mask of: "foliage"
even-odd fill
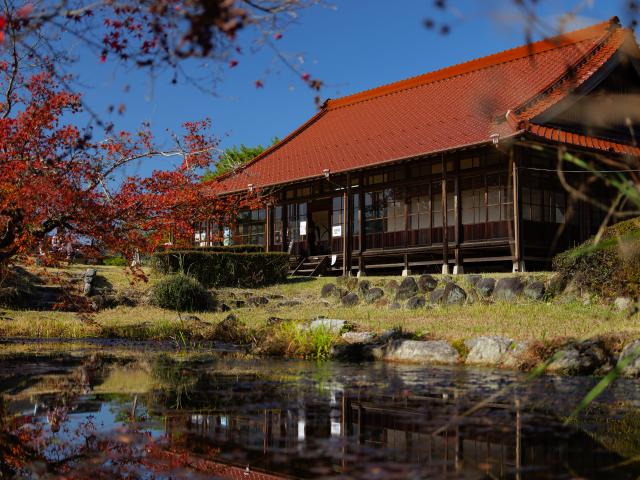
[[[214,246],[198,247],[196,251],[209,252],[220,252],[243,253],[259,253],[264,251],[264,247],[260,245],[253,245],[249,244],[247,245],[232,245],[224,246],[220,245]],[[181,250],[170,250],[170,252],[179,253]]]
[[[113,256],[111,257],[107,257],[102,260],[102,263],[107,266],[119,266],[124,267],[128,266],[128,262],[126,258],[122,256]]]
[[[333,346],[338,340],[338,336],[327,329],[319,328],[312,330],[296,322],[290,321],[285,321],[267,329],[259,346],[260,351],[265,354],[283,356],[296,358],[317,359],[317,360],[329,358]]]
[[[241,253],[222,251],[214,251],[186,250],[180,251],[158,253],[154,254],[154,268],[161,273],[170,273],[183,272],[193,276],[208,287],[236,286],[241,287],[256,287],[285,281],[288,274],[289,264],[289,254],[277,252],[249,253]]]
[[[203,311],[207,309],[209,298],[209,294],[202,284],[192,277],[182,274],[176,274],[167,276],[156,283],[151,289],[151,303],[156,306],[162,308],[180,311]]]
[[[253,147],[249,147],[243,144],[225,149],[215,164],[215,170],[206,170],[202,178],[203,181],[208,181],[226,173],[231,172],[246,163],[252,160],[264,151],[279,142],[279,138],[274,137],[270,145],[266,147],[259,145]]]
[[[553,266],[560,276],[563,283],[571,283],[574,287],[586,290],[606,298],[614,298],[618,296],[629,296],[635,298],[640,297],[640,217],[617,223],[605,229],[600,241],[596,244],[594,237],[574,248],[557,255],[553,261]]]

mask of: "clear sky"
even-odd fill
[[[321,98],[335,98],[493,53],[525,43],[524,22],[510,0],[449,0],[446,13],[437,8],[433,0],[333,0],[332,7],[317,7],[304,11],[293,25],[284,30],[282,39],[273,42],[280,51],[296,61],[303,60],[302,69],[325,83]],[[231,69],[225,61],[217,68],[206,68],[195,61],[184,66],[190,76],[201,79],[200,84],[210,86],[215,79],[215,94],[210,94],[183,80],[172,85],[170,72],[161,73],[153,81],[148,72],[126,71],[108,61],[103,64],[92,55],[82,55],[77,68],[87,102],[97,112],[114,121],[117,128],[134,129],[147,120],[159,138],[168,138],[167,131],[178,131],[182,122],[208,117],[213,121],[215,135],[221,139],[221,146],[267,144],[274,135],[282,138],[314,114],[317,108],[313,100],[315,93],[277,60],[274,51],[267,47],[252,53],[250,37],[245,33],[239,39],[244,53],[232,57],[240,63]],[[579,28],[617,15],[628,24],[624,0],[539,0],[538,12],[548,25],[557,25],[558,15],[577,8],[578,14],[568,28]],[[129,173],[147,174],[154,168],[162,168],[164,160],[149,160],[129,169]],[[126,104],[125,114],[107,114],[108,105],[121,105]],[[424,21],[431,17],[437,26],[433,29],[425,28]],[[438,31],[444,21],[451,31],[445,36]],[[256,79],[264,82],[264,88],[255,88]]]

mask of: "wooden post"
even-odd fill
[[[265,240],[265,251],[269,253],[272,249],[273,243],[273,218],[272,214],[273,208],[271,204],[266,205],[266,217]]]
[[[365,208],[363,182],[364,178],[361,174],[359,181],[359,188],[360,188],[358,200],[359,202],[359,214],[360,236],[360,244],[359,267],[358,276],[366,276],[366,270],[364,253],[366,249],[365,220]]]
[[[521,231],[521,223],[520,206],[521,208],[519,181],[518,174],[518,156],[515,151],[517,147],[513,147],[510,153],[511,157],[512,175],[513,207],[513,221],[514,243],[513,272],[524,272],[524,262],[522,258]]]
[[[443,231],[443,238],[442,242],[443,246],[443,255],[442,274],[449,274],[448,257],[449,257],[448,246],[448,221],[447,188],[447,174],[446,163],[444,153],[441,157],[442,165],[442,198],[441,205],[442,203]]]
[[[346,184],[344,188],[343,195],[342,235],[343,237],[343,276],[348,276],[351,272],[351,251],[350,232],[350,224],[349,220],[350,214],[350,199],[351,177],[350,173],[347,173],[346,178]]]
[[[455,222],[455,249],[454,253],[455,257],[455,263],[453,271],[454,274],[460,274],[464,273],[463,261],[460,249],[461,237],[461,206],[460,191],[459,172],[458,170],[454,182],[454,200]]]
[[[406,252],[408,245],[409,218],[409,205],[408,200],[409,198],[407,193],[405,193],[404,200],[404,245],[405,249],[404,262],[404,268],[401,276],[407,276],[411,275],[411,271],[410,271],[408,254]]]

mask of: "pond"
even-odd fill
[[[229,478],[240,479],[325,478],[392,479],[421,478],[638,478],[640,471],[640,384],[633,380],[620,380],[576,419],[569,417],[578,400],[597,382],[596,378],[543,376],[531,381],[521,373],[482,369],[429,367],[392,364],[291,361],[243,358],[229,352],[184,353],[142,345],[120,346],[58,344],[54,345],[1,345],[0,368],[0,478]]]

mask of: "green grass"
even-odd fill
[[[501,335],[517,340],[549,340],[560,337],[584,339],[600,335],[625,333],[630,336],[640,336],[640,325],[636,316],[628,317],[603,304],[584,305],[579,301],[545,303],[541,302],[498,303],[431,308],[416,310],[390,310],[385,306],[361,304],[350,308],[342,307],[336,299],[320,299],[319,293],[323,284],[335,281],[334,277],[291,280],[279,285],[252,290],[240,289],[221,289],[216,292],[219,300],[230,303],[233,295],[237,299],[244,299],[246,295],[283,295],[285,300],[300,300],[299,306],[277,306],[283,300],[273,299],[266,306],[235,308],[231,312],[252,331],[264,330],[270,317],[277,317],[294,323],[307,322],[319,316],[349,320],[354,323],[357,330],[378,332],[399,327],[408,334],[420,338],[440,338],[456,341],[483,335]],[[213,332],[217,323],[226,317],[228,313],[203,312],[197,314],[201,321],[184,321],[177,318],[177,313],[146,305],[134,307],[120,307],[103,310],[83,321],[77,314],[66,312],[46,312],[25,310],[5,311],[10,320],[0,320],[0,337],[74,338],[103,337],[176,341],[181,342],[213,339]],[[117,288],[132,288],[121,267],[99,266],[98,272]],[[297,341],[308,346],[304,351],[315,351],[319,357],[330,342],[326,337]],[[383,286],[391,277],[369,277],[372,286]],[[79,273],[87,267],[74,265],[68,271]],[[139,284],[133,288],[147,289],[150,284]],[[151,275],[150,283],[158,280]]]

